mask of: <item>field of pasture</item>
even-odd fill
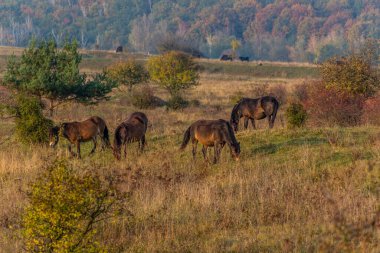
[[[118,178],[118,187],[129,194],[123,202],[123,213],[98,224],[97,239],[110,252],[380,252],[380,127],[370,125],[350,128],[316,128],[309,126],[305,128],[292,130],[287,128],[284,112],[287,103],[284,97],[274,128],[269,131],[266,120],[257,123],[258,130],[249,129],[238,132],[236,136],[241,145],[241,155],[239,163],[234,161],[225,147],[220,163],[214,165],[203,160],[200,149],[196,160],[192,159],[190,146],[183,152],[178,151],[185,130],[194,121],[200,119],[229,119],[231,109],[238,96],[253,97],[261,87],[273,87],[281,85],[287,93],[296,85],[318,77],[317,66],[279,63],[223,63],[211,60],[200,60],[201,72],[200,85],[186,93],[186,100],[193,101],[189,107],[179,111],[168,111],[164,106],[145,110],[140,110],[132,107],[127,90],[122,88],[113,91],[111,99],[98,105],[86,106],[75,104],[66,104],[59,108],[53,118],[56,123],[75,120],[79,121],[95,115],[105,118],[112,136],[115,127],[134,111],[142,111],[147,114],[149,121],[146,151],[138,155],[137,144],[128,145],[127,160],[115,161],[111,149],[88,156],[92,143],[82,144],[82,160],[69,158],[66,148],[67,142],[61,140],[55,150],[42,146],[26,146],[18,143],[12,136],[14,124],[12,119],[0,120],[0,252],[23,252],[21,213],[28,204],[27,195],[31,184],[47,166],[57,159],[65,159],[78,171],[93,171],[105,176],[112,175]],[[86,72],[96,72],[116,61],[130,56],[104,52],[84,52],[82,68]],[[0,70],[4,71],[9,49],[0,48]],[[163,100],[168,99],[168,93],[152,84],[153,94]],[[137,60],[146,61],[146,56],[136,55]]]

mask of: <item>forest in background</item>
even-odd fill
[[[204,57],[217,58],[223,51],[231,48],[231,41],[235,41],[240,55],[249,56],[253,59],[262,60],[321,62],[335,55],[343,55],[356,50],[362,46],[366,39],[371,38],[380,41],[380,2],[376,0],[258,0],[0,0],[0,45],[27,46],[32,36],[38,39],[53,38],[59,46],[69,39],[77,39],[81,48],[110,50],[122,44],[128,51],[156,53],[166,47],[183,48],[199,51]]]

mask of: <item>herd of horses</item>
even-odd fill
[[[249,120],[255,130],[255,120],[268,119],[269,128],[273,128],[279,105],[278,101],[272,96],[265,96],[257,99],[243,98],[239,100],[232,110],[229,122],[223,119],[213,120],[199,120],[190,125],[184,134],[183,141],[179,150],[184,150],[190,141],[192,142],[192,154],[195,160],[198,143],[203,144],[202,153],[205,160],[207,160],[207,151],[209,147],[214,147],[214,156],[213,163],[218,163],[221,152],[226,143],[229,148],[233,159],[239,160],[240,150],[240,144],[235,137],[235,133],[238,129],[240,119],[244,117],[244,128],[247,129]],[[148,126],[148,118],[143,112],[133,112],[126,120],[119,124],[115,130],[114,135],[113,145],[110,144],[109,131],[105,122],[101,117],[94,116],[84,121],[78,122],[67,122],[51,128],[49,132],[50,146],[54,148],[57,144],[61,135],[69,141],[68,150],[71,155],[81,158],[80,143],[85,142],[92,141],[94,145],[91,151],[91,154],[95,152],[97,145],[97,138],[100,137],[102,145],[100,149],[110,148],[113,150],[113,154],[117,160],[121,160],[121,152],[124,145],[124,159],[127,155],[127,143],[138,142],[139,151],[143,152],[146,142],[146,134]],[[76,145],[77,151],[76,153],[72,151],[72,145]]]

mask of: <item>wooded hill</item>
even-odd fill
[[[362,46],[366,39],[372,38],[378,41],[380,37],[380,2],[376,0],[262,0],[42,0],[0,0],[0,45],[25,46],[33,36],[39,39],[52,37],[61,45],[65,40],[75,38],[83,48],[94,49],[112,49],[121,44],[128,50],[154,53],[167,48],[176,48],[200,51],[204,56],[216,58],[225,50],[231,48],[231,41],[236,39],[240,55],[249,56],[253,59],[268,60],[320,62],[334,55],[350,52]]]

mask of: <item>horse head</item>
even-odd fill
[[[112,147],[111,145],[112,151],[113,149],[113,154],[116,159],[119,160],[121,159],[121,150],[120,146],[118,147],[114,146]]]
[[[49,143],[50,147],[54,148],[57,144],[59,140],[59,133],[61,128],[60,126],[56,126],[49,129]]]
[[[237,142],[232,145],[231,154],[233,158],[237,161],[239,161],[240,157],[240,151],[241,153],[240,146],[240,142]]]

